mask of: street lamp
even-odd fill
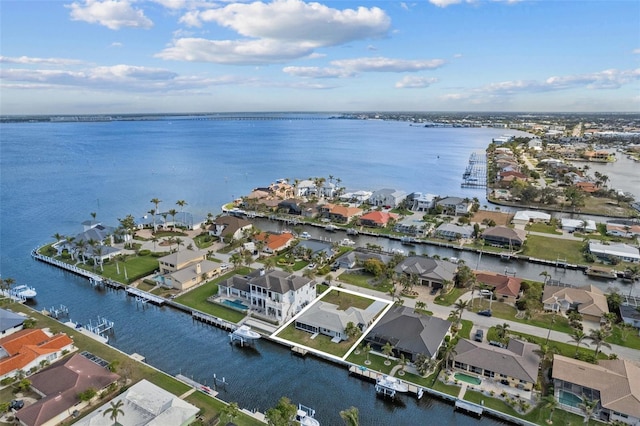
[[[549,328],[545,343],[545,347],[547,345],[550,337],[550,333],[553,325],[555,322],[555,311],[552,317],[552,323],[549,327]]]

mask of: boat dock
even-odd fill
[[[197,311],[192,311],[191,313],[193,319],[221,328],[228,331],[234,331],[238,328],[237,324],[232,323],[228,321]]]
[[[42,313],[53,318],[58,319],[63,316],[68,317],[69,313],[69,312],[68,308],[64,305],[60,305],[57,307],[52,307]]]
[[[455,401],[455,408],[457,411],[461,411],[478,417],[482,416],[484,410],[483,406],[459,399]]]
[[[291,348],[291,352],[295,355],[297,355],[301,357],[305,357],[307,355],[308,351],[308,350],[301,347],[296,346],[292,346]]]
[[[351,365],[348,370],[350,375],[356,376],[372,382],[377,382],[378,378],[383,374],[374,370],[371,370],[363,366]],[[428,389],[406,382],[402,382],[408,386],[408,393],[415,394],[417,399],[422,398],[423,394]]]
[[[473,152],[470,156],[467,168],[463,174],[463,181],[461,185],[462,188],[482,188],[486,187],[486,154],[479,152]]]
[[[152,303],[159,306],[163,305],[165,303],[165,299],[161,297],[152,294],[129,286],[126,290],[127,294],[131,295],[136,297],[136,301],[138,301],[144,304],[148,302]]]
[[[194,389],[204,393],[213,397],[215,397],[219,394],[216,390],[212,389],[208,386],[200,383],[185,376],[181,374],[174,376],[180,381],[194,388]]]

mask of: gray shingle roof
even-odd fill
[[[415,274],[424,278],[434,279],[443,281],[446,280],[453,281],[457,269],[457,265],[451,262],[433,259],[422,256],[412,256],[405,259],[395,267],[394,271],[398,273]]]
[[[390,342],[397,350],[417,354],[421,353],[431,357],[436,354],[451,326],[451,322],[442,319],[413,312],[413,308],[396,306],[385,314],[367,336],[367,339]]]
[[[3,309],[0,309],[0,333],[4,333],[5,331],[15,327],[25,322],[25,317]]]
[[[507,348],[501,348],[483,343],[476,342],[466,339],[460,339],[455,349],[456,352],[455,361],[473,366],[478,367],[531,383],[535,383],[537,380],[540,357],[534,351],[539,347],[536,345],[520,341],[516,339],[510,339],[509,344]]]

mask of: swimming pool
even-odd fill
[[[477,377],[469,375],[462,373],[455,373],[454,375],[455,379],[469,383],[473,385],[480,385],[481,383],[481,379]]]
[[[232,301],[230,300],[223,300],[222,303],[232,308],[240,310],[245,311],[249,309],[247,305],[246,305],[240,300],[235,299],[237,300]]]
[[[581,398],[574,394],[560,389],[559,394],[559,402],[562,404],[567,405],[573,407],[578,407],[582,402],[582,398]]]

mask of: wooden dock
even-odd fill
[[[465,401],[458,399],[455,403],[455,408],[457,411],[461,411],[478,417],[482,416],[484,409],[481,405],[476,404]]]
[[[204,313],[197,311],[191,311],[192,318],[210,325],[212,325],[225,330],[230,331],[234,331],[239,327],[235,324],[227,321]]]
[[[294,346],[291,347],[291,352],[296,355],[303,357],[307,356],[308,350],[300,347]]]
[[[138,289],[133,287],[128,287],[126,290],[127,294],[134,296],[140,300],[144,303],[149,302],[159,306],[164,305],[165,299],[161,297],[152,294]]]

